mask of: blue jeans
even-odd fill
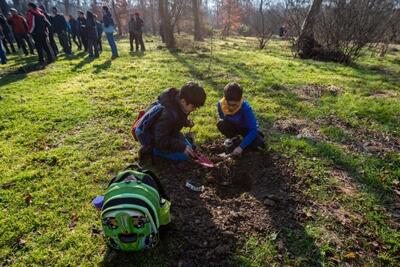
[[[153,155],[161,157],[174,161],[185,161],[189,159],[189,157],[186,153],[182,152],[164,152],[156,148],[153,148]],[[140,139],[141,129],[137,127],[135,132],[138,139],[141,144],[143,144],[142,140]],[[185,144],[191,147],[192,149],[192,145],[185,137]]]
[[[3,49],[3,45],[1,39],[0,42],[0,59],[2,64],[6,64],[7,63],[7,59],[5,53],[5,51]]]
[[[112,56],[118,56],[118,53],[116,44],[114,38],[113,33],[106,33],[106,36],[112,52]]]

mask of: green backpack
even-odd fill
[[[138,251],[154,247],[159,242],[159,229],[161,225],[167,225],[170,221],[170,205],[158,179],[151,171],[143,170],[138,171],[132,170],[127,170],[119,173],[112,179],[104,196],[104,200],[102,208],[101,216],[104,233],[108,244],[113,248],[124,251]]]

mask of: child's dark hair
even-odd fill
[[[187,103],[187,104],[191,104],[197,107],[203,106],[205,102],[206,98],[206,94],[203,88],[199,84],[192,81],[190,81],[183,85],[180,91],[180,99],[185,99]]]
[[[224,96],[227,101],[240,101],[242,98],[243,92],[242,88],[239,84],[235,82],[230,82],[232,83],[228,83],[224,88]]]

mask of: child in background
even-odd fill
[[[248,102],[243,99],[243,91],[241,86],[237,83],[231,82],[224,87],[224,97],[218,102],[217,107],[219,116],[219,120],[217,124],[217,127],[224,136],[228,138],[225,142],[225,145],[230,148],[231,155],[240,155],[244,150],[251,149],[264,148],[265,146],[263,138],[264,136],[258,129],[257,121],[251,107]],[[239,135],[243,137],[243,141],[240,141]]]

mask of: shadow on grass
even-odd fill
[[[95,74],[99,74],[99,73],[108,69],[111,67],[112,60],[110,59],[107,60],[100,64],[96,64],[92,66],[94,67],[93,73]]]
[[[218,168],[210,170],[192,166],[186,170],[178,170],[169,163],[162,162],[152,167],[159,172],[164,187],[172,202],[172,223],[165,230],[161,238],[160,244],[154,249],[140,253],[123,253],[112,250],[108,250],[103,259],[102,266],[246,266],[246,262],[238,258],[237,254],[243,253],[242,248],[248,236],[255,235],[261,239],[269,233],[278,233],[277,240],[284,245],[278,248],[280,254],[288,255],[295,261],[306,266],[321,266],[322,256],[314,240],[307,232],[297,215],[306,201],[294,184],[298,179],[292,179],[292,175],[284,171],[288,169],[262,152],[257,154],[233,161],[222,162]],[[186,179],[201,181],[207,185],[206,191],[200,194],[191,191],[183,187]],[[276,203],[272,206],[264,204],[266,198],[274,194],[277,198],[269,201]],[[218,150],[207,151],[215,156]],[[232,181],[228,184],[220,183],[227,180]],[[275,259],[278,263],[282,260],[277,257]],[[255,254],[250,257],[261,257]]]
[[[96,59],[91,57],[90,57],[86,57],[84,58],[77,64],[72,68],[73,73],[74,72],[78,71],[84,67],[85,65],[90,63],[94,61]]]

